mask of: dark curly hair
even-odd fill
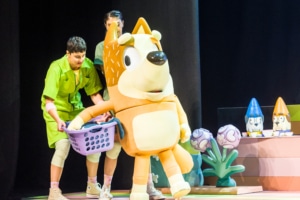
[[[86,51],[87,48],[86,43],[84,39],[78,36],[73,36],[72,38],[71,36],[67,42],[67,51],[70,53],[78,52],[82,52]]]

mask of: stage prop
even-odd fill
[[[119,121],[116,117],[107,122],[102,122],[100,123],[96,122],[97,118],[95,118],[86,123],[82,126],[80,130],[73,130],[63,129],[68,134],[70,143],[74,151],[84,156],[89,155],[95,153],[104,152],[109,150],[113,148],[115,133],[115,126],[118,125],[119,129],[119,134],[124,134],[123,130]]]
[[[293,136],[287,137],[253,138],[241,138],[240,144],[237,149],[239,151],[239,155],[234,164],[243,164],[245,167],[245,171],[239,174],[235,174],[233,177],[239,186],[256,186],[261,185],[264,191],[300,191],[300,172],[299,168],[300,164],[300,153],[299,148],[300,140],[300,136]],[[216,179],[212,177],[207,178],[209,179],[205,179],[205,184],[210,185],[214,185]]]
[[[272,121],[273,119],[273,132],[271,136],[280,136],[278,137],[287,136],[292,136],[293,134],[293,132],[291,130],[291,123],[290,114],[286,105],[284,101],[281,97],[278,97],[274,107],[273,116]]]
[[[299,135],[300,133],[300,106],[299,104],[296,104],[292,105],[287,105],[287,107],[289,111],[291,118],[291,131],[292,131],[294,135]]]
[[[269,120],[267,129],[263,130],[261,137],[252,137],[245,132],[242,134],[243,136],[237,149],[239,153],[238,158],[232,163],[245,166],[245,171],[238,174],[232,175],[238,186],[262,186],[263,190],[288,191],[300,191],[300,172],[299,168],[300,164],[300,153],[299,149],[300,139],[300,105],[286,105],[284,100],[279,96],[274,106],[263,106],[263,111],[269,115],[265,115],[265,120]],[[220,115],[221,118],[219,123],[226,123],[221,121],[225,119],[236,119],[231,121],[236,124],[240,124],[240,121],[235,117],[245,110],[244,108],[238,107],[236,108],[222,108]],[[207,177],[205,180],[204,185],[214,185],[217,180],[215,177]]]
[[[264,124],[264,116],[262,112],[261,108],[256,98],[252,98],[249,104],[245,117],[246,129],[247,133],[245,136],[253,137],[257,137],[262,136]]]
[[[259,192],[263,191],[262,186],[245,186],[227,187],[221,187],[211,186],[203,185],[205,186],[197,187],[192,187],[190,194],[205,195],[238,195],[252,193]],[[161,191],[165,194],[170,194],[170,192],[169,188],[162,188]],[[199,196],[200,200],[202,196]]]
[[[263,128],[264,116],[259,105],[257,100],[254,98],[252,98],[249,105],[245,116],[246,128],[246,133],[242,133],[244,137],[266,137],[277,136],[281,137],[286,136],[292,136],[293,134],[291,127],[291,117],[287,106],[284,101],[281,97],[278,97],[273,110],[272,118],[272,131],[270,130],[264,130]]]
[[[238,146],[241,138],[241,134],[239,130],[232,125],[225,125],[218,130],[217,141],[214,139],[211,132],[202,128],[194,130],[191,136],[191,145],[195,150],[203,152],[202,154],[198,153],[193,155],[191,150],[189,150],[194,159],[202,156],[200,163],[202,164],[202,160],[210,166],[203,170],[200,169],[201,175],[196,174],[196,180],[200,177],[207,176],[206,178],[216,180],[210,185],[206,185],[202,182],[195,184],[195,182],[190,182],[191,186],[191,190],[190,194],[217,195],[234,195],[258,192],[262,192],[262,186],[257,185],[253,186],[237,186],[236,181],[230,177],[237,173],[243,172],[246,168],[242,165],[230,166],[238,156],[238,150],[234,149]],[[170,190],[167,183],[162,169],[158,162],[156,162],[156,166],[152,172],[154,171],[158,173],[155,180],[160,180],[158,186],[164,194],[169,194]],[[195,165],[191,173],[199,167],[201,168],[201,165]],[[218,142],[222,149],[222,153],[220,152]],[[228,149],[232,149],[228,155]],[[203,153],[207,152],[207,154]]]
[[[203,152],[207,152],[207,154],[202,154],[202,160],[206,163],[213,168],[207,168],[203,170],[203,176],[214,176],[218,177],[216,185],[218,187],[235,187],[236,183],[234,179],[231,178],[231,175],[244,171],[245,167],[241,165],[231,166],[231,165],[238,155],[238,151],[234,148],[238,146],[240,141],[241,135],[240,131],[232,125],[227,125],[219,128],[217,136],[217,142],[213,137],[212,133],[205,129],[201,128],[194,131],[191,137],[191,143],[194,148]],[[220,151],[218,144],[223,148],[222,153]],[[227,155],[227,152],[230,148],[231,152]]]
[[[206,194],[217,195],[234,195],[243,194],[262,191],[262,186],[237,186],[236,181],[230,176],[234,176],[234,174],[240,173],[245,171],[245,167],[240,164],[231,166],[235,160],[238,156],[238,150],[234,149],[238,147],[241,138],[241,134],[239,130],[233,125],[229,124],[219,128],[217,135],[216,140],[214,139],[212,134],[209,130],[202,128],[194,130],[191,136],[191,145],[196,149],[202,152],[202,160],[209,166],[202,170],[206,180],[206,178],[213,177],[215,181],[211,186],[205,185],[198,187],[192,187],[191,194],[201,194],[208,195]],[[168,193],[168,188],[163,188],[161,192]],[[220,150],[219,146],[222,148],[222,154]],[[232,150],[229,153],[228,150]]]

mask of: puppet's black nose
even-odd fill
[[[156,65],[163,65],[167,60],[166,54],[164,52],[160,51],[155,51],[148,53],[147,57],[148,61]]]

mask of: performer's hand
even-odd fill
[[[95,121],[98,123],[105,122],[109,121],[112,117],[111,113],[110,112],[106,112],[108,113],[105,113],[95,118]]]
[[[58,131],[63,132],[64,131],[63,127],[66,127],[66,125],[64,121],[60,119],[59,120],[57,124],[57,127]]]

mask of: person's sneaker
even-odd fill
[[[103,185],[102,188],[99,200],[110,200],[114,197],[113,196],[110,192],[110,186],[107,186]]]
[[[101,185],[98,183],[92,183],[88,182],[86,192],[86,197],[93,198],[99,198],[101,190]]]
[[[149,195],[149,200],[162,200],[166,198],[162,193],[162,192],[156,189],[153,184],[148,184],[147,187],[147,192]]]
[[[67,198],[63,196],[61,190],[58,188],[51,188],[50,187],[49,192],[48,200],[68,200]]]

